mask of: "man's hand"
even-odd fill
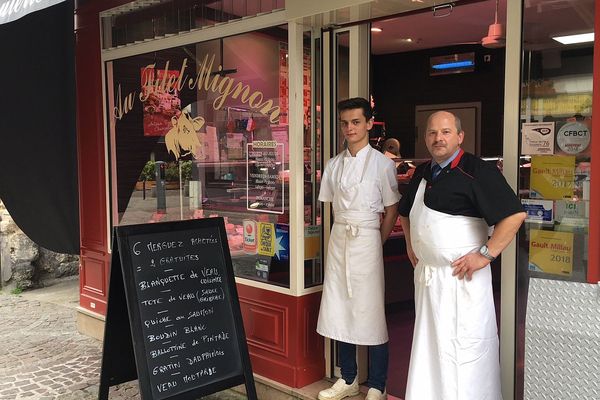
[[[398,215],[398,202],[390,206],[384,207],[384,215],[381,223],[380,230],[382,246],[388,238],[396,222]]]
[[[453,272],[453,276],[457,276],[458,279],[462,279],[466,276],[467,280],[470,281],[474,272],[487,266],[491,262],[478,252],[473,252],[465,255],[454,261],[451,265],[454,267]]]
[[[491,254],[496,256],[500,254],[513,239],[516,233],[526,217],[526,212],[518,212],[501,220],[496,224],[491,237],[486,243]],[[473,273],[489,264],[489,260],[477,251],[466,255],[454,261],[452,265],[454,268],[453,275],[458,277],[458,279],[462,279],[466,276],[467,280],[471,280]]]
[[[407,244],[406,248],[408,257],[411,263],[413,268],[415,268],[418,262],[418,259],[415,254],[409,242],[405,243]]]
[[[412,248],[410,236],[410,222],[409,218],[404,216],[400,215],[400,219],[405,239],[406,245],[407,254],[411,263],[413,268],[415,268],[418,262],[418,258],[416,256]]]

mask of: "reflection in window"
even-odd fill
[[[519,236],[517,290],[517,356],[516,399],[527,398],[526,387],[535,391],[546,385],[531,374],[525,374],[524,369],[536,364],[531,357],[539,351],[526,348],[526,336],[532,338],[544,333],[531,327],[528,322],[534,313],[530,307],[551,307],[544,300],[531,303],[530,278],[543,278],[535,282],[547,287],[551,280],[586,282],[588,261],[588,236],[590,193],[592,85],[593,79],[593,42],[563,45],[551,37],[573,32],[573,27],[577,26],[577,32],[593,32],[594,18],[594,1],[584,0],[556,8],[553,1],[540,0],[524,6],[523,44],[524,50],[521,95],[521,132],[519,178],[519,193],[528,216]],[[571,332],[564,337],[568,341],[572,336]]]
[[[155,40],[196,29],[204,28],[257,15],[284,9],[285,5],[285,0],[237,0],[233,1],[219,0],[212,1],[188,0],[172,0],[167,2],[159,0],[136,0],[103,12],[101,16],[105,27],[103,45],[105,49],[151,40]]]
[[[304,210],[305,282],[305,287],[310,287],[322,284],[323,278],[323,264],[321,260],[321,240],[322,234],[321,211],[321,203],[317,201],[317,197],[320,183],[321,165],[321,108],[320,104],[321,94],[321,73],[312,74],[312,71],[320,71],[321,49],[321,38],[312,38],[312,49],[311,45],[311,33],[306,31],[304,41],[304,64],[303,73],[304,107],[304,135],[303,140],[304,146],[303,150],[304,162]],[[316,105],[311,101],[316,99]],[[315,64],[311,66],[311,60]]]
[[[588,229],[591,149],[592,45],[573,49],[561,47],[538,51],[529,51],[526,71],[529,78],[523,82],[523,99],[521,105],[521,143],[520,194],[528,215],[525,232],[521,237],[521,253],[528,261],[520,266],[528,271],[527,275],[551,279],[562,279],[585,282],[587,270],[587,237]]]
[[[289,287],[289,155],[287,117],[287,66],[281,61],[286,59],[287,31],[281,28],[271,29],[139,55],[107,63],[108,82],[114,94],[109,97],[109,109],[114,111],[111,138],[116,168],[113,174],[115,223],[120,225],[215,217],[224,217],[235,275]]]

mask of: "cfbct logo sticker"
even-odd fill
[[[588,127],[584,124],[580,122],[569,122],[561,127],[557,135],[557,144],[561,150],[568,154],[577,154],[585,150],[589,146],[590,140],[590,133]]]

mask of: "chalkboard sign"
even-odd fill
[[[249,398],[256,400],[256,396],[223,218],[116,227],[112,262],[99,399],[107,399],[109,387],[138,377],[142,399],[193,399],[237,385],[245,383]]]

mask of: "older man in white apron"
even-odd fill
[[[386,398],[385,387],[388,359],[388,337],[384,306],[383,242],[387,239],[396,221],[399,196],[394,162],[368,145],[368,131],[372,126],[372,114],[369,102],[361,97],[340,102],[338,106],[342,129],[349,148],[329,161],[322,176],[319,201],[332,202],[335,222],[331,231],[317,331],[322,335],[338,341],[342,377],[330,388],[319,392],[319,400],[337,400],[358,394],[356,355],[356,345],[368,345],[370,359],[367,400],[382,400]]]
[[[519,201],[495,165],[490,165],[459,148],[464,136],[458,117],[444,111],[431,114],[424,138],[433,160],[418,167],[400,204],[399,210],[407,244],[407,251],[414,268],[416,319],[405,400],[501,400],[498,340],[491,277],[490,263],[511,241],[525,217]],[[489,226],[495,226],[492,236],[488,239]]]

